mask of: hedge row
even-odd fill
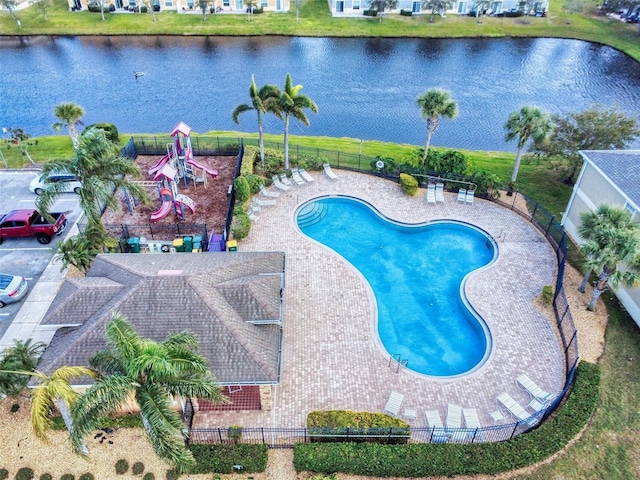
[[[564,447],[589,421],[597,405],[600,369],[596,364],[581,362],[577,369],[573,389],[566,402],[555,415],[537,429],[506,442],[470,444],[425,444],[391,445],[341,443],[299,444],[294,447],[294,465],[297,471],[327,472],[341,472],[359,475],[386,477],[414,477],[492,474],[525,467],[544,460]]]
[[[234,465],[242,465],[242,473],[254,473],[263,472],[266,470],[268,455],[268,446],[251,444],[223,445],[197,444],[190,444],[189,448],[193,454],[197,462],[196,466],[188,473],[199,474],[213,472],[223,474],[234,473]]]

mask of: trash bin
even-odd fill
[[[230,240],[226,242],[226,246],[228,251],[237,251],[237,241],[235,240]]]
[[[193,247],[192,252],[201,252],[202,250],[202,236],[198,235],[197,235],[193,237]]]
[[[176,252],[183,252],[185,251],[184,242],[182,238],[177,238],[173,240],[173,248],[174,246]]]
[[[186,236],[183,238],[184,246],[184,251],[187,252],[192,252],[193,246],[193,238],[190,236]]]
[[[140,242],[138,237],[130,237],[127,242],[130,248],[132,253],[140,253]]]

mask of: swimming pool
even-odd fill
[[[463,283],[467,274],[492,262],[497,257],[497,247],[487,234],[477,228],[460,222],[439,221],[418,225],[401,224],[384,217],[369,204],[350,197],[337,196],[314,199],[304,204],[297,210],[296,217],[299,228],[304,234],[336,251],[358,269],[370,284],[377,302],[377,330],[381,343],[390,355],[399,355],[402,360],[408,360],[408,369],[431,376],[444,377],[465,374],[479,367],[488,357],[491,347],[491,337],[484,321],[473,311],[464,298]]]

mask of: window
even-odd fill
[[[462,14],[466,13],[467,6],[467,2],[459,2],[458,6],[458,10],[457,12],[458,14]]]
[[[173,6],[172,1],[173,0],[165,0],[165,6],[167,7],[171,7]]]
[[[268,0],[261,0],[260,5],[261,8],[265,8],[268,7]]]
[[[230,5],[230,0],[223,0],[223,6],[225,7],[229,7]]]
[[[631,217],[632,219],[636,218],[637,211],[635,207],[627,202],[624,208],[631,213]]]
[[[359,10],[361,7],[361,1],[359,0],[353,0],[353,9],[355,10]]]

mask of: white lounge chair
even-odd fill
[[[541,388],[525,374],[522,374],[516,378],[516,385],[525,390],[531,396],[532,400],[537,399],[544,403],[550,402],[555,396],[554,394],[545,391]]]
[[[392,391],[389,398],[386,403],[383,412],[393,416],[397,416],[399,412],[404,399],[404,395],[394,391]]]
[[[257,206],[261,207],[272,206],[276,205],[276,200],[274,199],[265,199],[255,198],[254,196],[254,201]]]
[[[436,202],[444,202],[444,184],[442,183],[437,183],[435,187],[435,198]]]
[[[292,175],[292,179],[295,184],[299,186],[305,184],[305,182],[300,175],[298,169],[292,169],[291,171]]]
[[[457,201],[459,202],[463,202],[463,204],[466,200],[466,198],[467,190],[463,188],[460,188],[457,197]]]
[[[449,404],[447,408],[446,423],[446,429],[450,436],[450,439],[455,442],[467,440],[467,432],[462,429],[462,407],[454,404]]]
[[[258,220],[259,217],[256,214],[253,209],[253,206],[249,208],[248,212],[247,210],[248,217],[249,215],[250,220],[254,222]]]
[[[469,204],[473,204],[474,202],[474,196],[475,190],[467,190],[465,199],[465,203]]]
[[[290,186],[291,184],[291,180],[287,177],[286,173],[282,173],[281,175],[280,173],[280,181],[285,185]]]
[[[466,429],[468,429],[470,435],[472,440],[476,440],[483,441],[484,439],[481,422],[480,423],[477,411],[475,408],[463,408],[462,410]]]
[[[337,175],[332,171],[330,164],[326,163],[328,164],[323,164],[323,170],[328,179],[332,180],[336,180],[337,179]]]
[[[278,176],[274,175],[272,178],[273,184],[273,186],[279,190],[283,191],[287,191],[291,188],[290,187],[281,182]]]
[[[537,419],[528,414],[526,410],[507,392],[502,392],[497,398],[497,402],[501,403],[519,422],[524,422],[531,426],[532,426],[536,423]]]
[[[404,413],[404,419],[408,421],[416,420],[417,418],[417,410],[413,408],[406,408],[405,406]]]
[[[303,179],[305,181],[308,183],[311,183],[315,181],[315,179],[304,169],[300,169],[298,170],[300,175]]]
[[[440,416],[438,410],[426,410],[425,413],[427,424],[432,431],[432,443],[448,443],[449,437],[445,430]]]
[[[427,187],[426,200],[428,204],[436,204],[435,187],[435,185],[430,183]]]
[[[278,198],[280,194],[279,192],[278,192],[267,190],[263,184],[260,184],[260,193],[266,197],[273,198]]]

